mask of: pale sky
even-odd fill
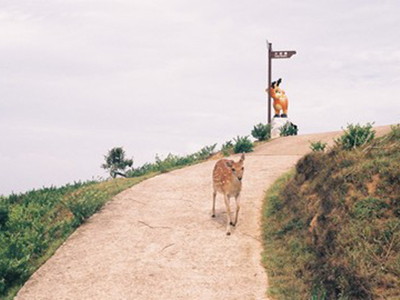
[[[105,153],[113,147],[123,146],[129,156],[134,158],[134,167],[153,160],[156,155],[191,153],[206,145],[225,142],[238,135],[249,135],[253,125],[266,120],[266,39],[273,43],[274,50],[296,50],[297,54],[289,59],[273,61],[273,79],[283,78],[282,86],[289,98],[289,118],[299,126],[300,134],[338,130],[350,123],[374,122],[378,125],[399,123],[400,112],[400,2],[380,0],[305,0],[301,1],[175,0],[50,0],[0,0],[0,166],[0,194],[6,195],[44,186],[56,185],[108,175],[100,168]]]

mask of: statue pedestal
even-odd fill
[[[292,121],[288,118],[284,118],[280,117],[279,118],[275,117],[272,119],[271,126],[271,138],[275,138],[280,137],[280,128],[286,124],[287,123]]]

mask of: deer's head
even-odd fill
[[[234,176],[236,176],[239,181],[241,181],[243,177],[244,171],[244,166],[245,154],[243,153],[239,161],[238,162],[230,161],[227,162],[227,166],[232,169],[231,170]]]

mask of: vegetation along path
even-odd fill
[[[217,196],[216,218],[211,218],[212,194],[212,170],[216,160],[210,161],[161,175],[145,181],[121,193],[77,230],[31,278],[20,291],[16,299],[205,299],[265,299],[267,280],[261,261],[260,217],[264,192],[273,181],[295,164],[300,157],[309,151],[309,141],[325,141],[330,143],[340,132],[281,138],[262,145],[246,156],[241,205],[238,224],[229,237],[225,233],[226,216],[222,196]],[[377,128],[378,134],[388,128]]]

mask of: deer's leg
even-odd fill
[[[214,189],[213,194],[213,199],[212,212],[212,216],[214,219],[215,215],[215,209],[216,195],[217,193]]]
[[[226,194],[224,194],[224,200],[226,208],[227,216],[227,230],[226,234],[229,235],[231,234],[230,228],[231,220],[231,214],[229,202],[228,198]]]
[[[233,222],[232,213],[230,215],[230,225],[233,225],[234,226]],[[230,208],[231,202],[231,197],[228,196],[228,204]]]
[[[238,197],[235,197],[236,207],[236,209],[235,222],[231,225],[235,226],[236,226],[236,225],[238,221],[238,216],[240,208],[240,196],[236,196]]]

